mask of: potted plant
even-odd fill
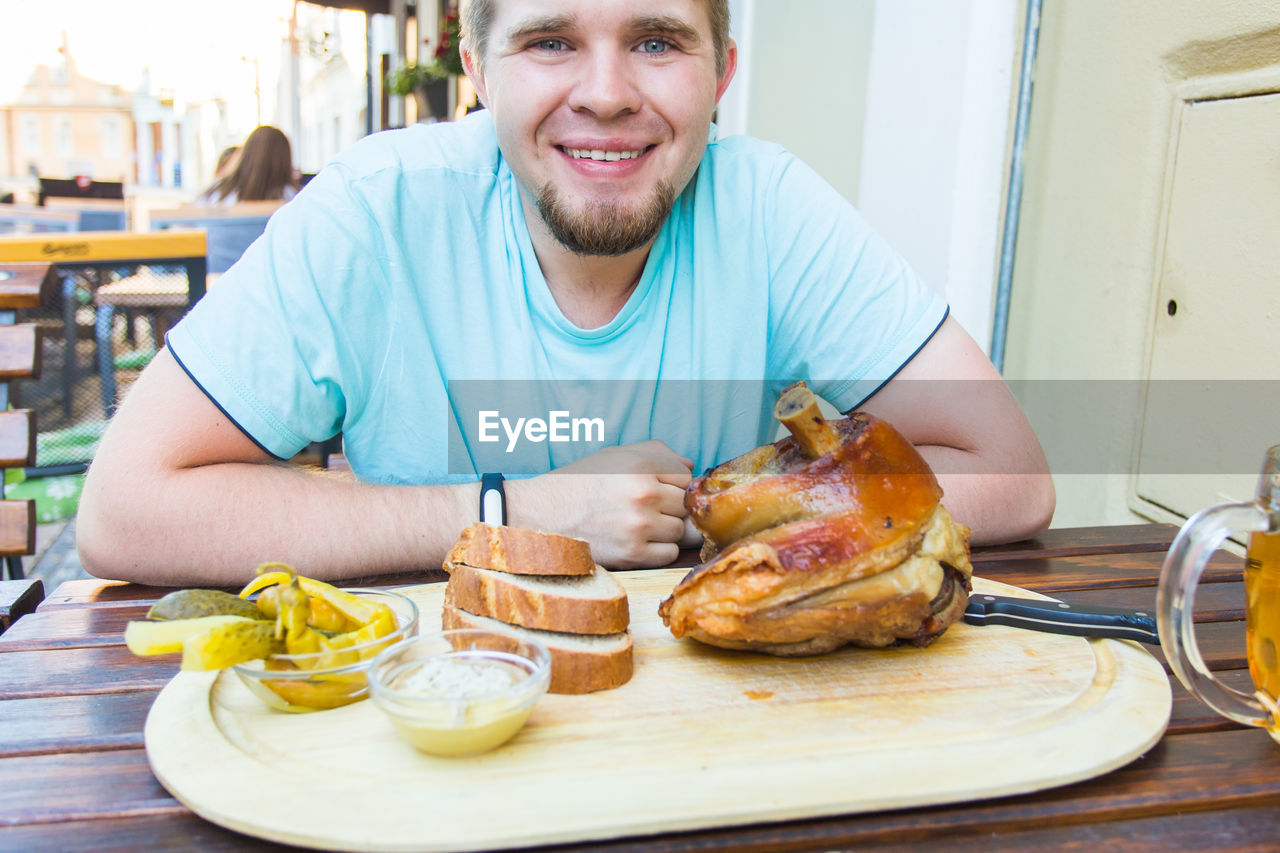
[[[419,118],[429,115],[439,119],[444,118],[447,110],[447,81],[451,77],[464,74],[459,49],[459,24],[457,14],[452,12],[445,16],[437,45],[432,53],[425,54],[431,58],[406,63],[388,75],[386,81],[387,92],[404,97],[412,96],[417,100]],[[424,39],[423,48],[429,48],[432,39]]]

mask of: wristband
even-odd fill
[[[504,478],[501,473],[485,473],[481,479],[479,506],[479,521],[500,526],[505,526],[507,522],[507,511],[505,491],[503,486]]]

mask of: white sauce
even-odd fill
[[[423,696],[466,700],[506,690],[521,676],[525,674],[523,670],[506,662],[482,658],[459,658],[450,656],[425,659],[421,664],[402,675],[394,685],[398,690]]]

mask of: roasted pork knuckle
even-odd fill
[[[720,465],[690,483],[684,502],[694,524],[704,534],[703,563],[692,570],[660,606],[659,615],[677,638],[687,636],[715,646],[793,656],[824,653],[848,644],[877,648],[901,643],[927,646],[963,614],[970,588],[969,529],[953,520],[941,504],[942,492],[931,469],[911,443],[884,421],[863,413],[827,422],[803,382],[784,390],[774,414],[792,435]]]

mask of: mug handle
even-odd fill
[[[1157,595],[1157,621],[1161,646],[1172,670],[1190,693],[1222,716],[1245,725],[1268,727],[1272,725],[1272,713],[1254,696],[1228,687],[1214,677],[1204,662],[1195,639],[1193,618],[1195,590],[1207,562],[1232,532],[1266,532],[1272,530],[1272,514],[1259,502],[1217,505],[1199,512],[1183,525],[1164,560]]]

